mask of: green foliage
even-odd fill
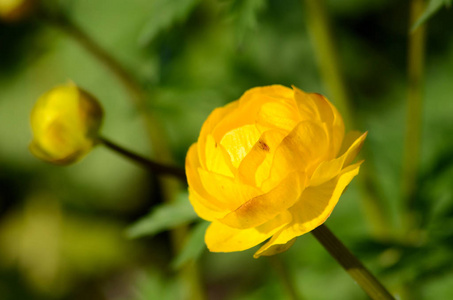
[[[451,5],[451,0],[430,0],[425,10],[422,15],[418,18],[412,26],[411,29],[412,32],[416,30],[419,26],[426,22],[429,19],[439,10],[444,6],[446,7],[450,7]]]
[[[206,248],[204,241],[204,236],[207,228],[210,222],[200,222],[191,230],[187,238],[187,240],[182,250],[178,255],[172,262],[172,268],[179,269],[189,262],[193,262],[197,260],[201,255]]]
[[[251,257],[257,248],[237,253],[209,253],[202,238],[208,223],[200,222],[189,203],[186,192],[182,192],[175,203],[153,206],[164,197],[156,179],[141,169],[104,148],[97,148],[81,162],[67,168],[48,166],[32,157],[27,148],[30,141],[29,114],[34,101],[47,90],[70,79],[95,95],[103,104],[106,116],[102,134],[130,149],[159,161],[160,157],[154,155],[141,119],[124,87],[109,70],[76,41],[57,29],[30,20],[22,24],[0,24],[0,298],[69,300],[76,299],[184,299],[190,294],[178,274],[195,261],[200,265],[204,287],[212,299],[287,299],[281,283],[264,258],[256,260]],[[414,211],[419,225],[415,241],[407,242],[401,228],[401,205],[400,188],[407,86],[407,18],[407,5],[399,1],[383,0],[361,1],[355,0],[339,1],[325,1],[336,44],[335,52],[338,56],[357,116],[357,129],[369,132],[364,148],[364,166],[375,164],[373,180],[389,214],[393,217],[386,225],[392,236],[384,241],[372,237],[368,217],[364,212],[357,182],[352,183],[327,221],[328,227],[395,293],[405,280],[421,299],[452,299],[453,177],[452,143],[453,113],[451,78],[453,67],[453,41],[448,29],[453,27],[453,18],[439,16],[428,31],[421,150]],[[331,95],[320,77],[313,47],[308,32],[303,1],[249,0],[170,0],[79,0],[51,1],[64,4],[66,14],[138,78],[146,77],[142,83],[148,100],[146,108],[160,125],[159,132],[167,139],[176,165],[183,167],[187,149],[197,139],[202,123],[213,109],[236,99],[248,88],[270,84],[295,85],[307,91]],[[301,295],[306,299],[367,299],[365,295],[309,234],[300,237],[292,248],[280,256],[287,264]],[[178,257],[173,256],[167,231],[182,225],[190,228]],[[429,19],[450,2],[432,0],[416,26]],[[142,239],[125,239],[125,231],[130,236]],[[39,205],[29,205],[39,197]]]
[[[132,238],[137,238],[137,237],[154,235],[163,231],[169,230],[188,223],[197,219],[198,217],[194,211],[187,198],[187,194],[181,194],[174,203],[162,204],[156,207],[146,216],[135,223],[127,229],[127,235]]]
[[[182,296],[183,287],[180,281],[175,281],[165,277],[157,270],[153,269],[149,270],[141,270],[134,275],[133,287],[134,286],[132,295],[124,297],[120,297],[116,299],[123,300],[147,300],[152,299],[169,300],[180,299]]]
[[[147,45],[160,33],[168,29],[172,26],[185,20],[200,1],[201,0],[156,0],[152,1],[153,5],[150,9],[150,13],[147,18],[148,20],[145,25],[144,25],[139,38],[139,43],[142,45]]]
[[[266,6],[266,0],[230,0],[228,4],[229,4],[229,8],[227,14],[230,20],[236,26],[237,30],[238,41],[242,43],[246,35],[257,28],[258,24],[258,14],[263,11]]]

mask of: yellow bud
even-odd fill
[[[8,22],[12,22],[21,20],[30,15],[34,9],[36,5],[37,0],[0,0],[0,19]]]
[[[352,164],[367,134],[353,132],[344,136],[344,124],[341,116],[334,106],[322,95],[306,93],[294,87],[292,89],[278,85],[250,89],[240,99],[213,111],[203,125],[197,143],[191,146],[186,157],[186,171],[189,187],[189,200],[200,217],[212,222],[206,233],[205,240],[209,250],[216,252],[243,251],[269,239],[254,256],[271,255],[284,251],[292,245],[296,237],[312,230],[323,223],[328,218],[344,190],[359,170],[360,163]]]
[[[103,116],[103,112],[102,108],[96,99],[88,93],[71,83],[65,85],[57,86],[39,98],[34,107],[31,114],[31,127],[34,137],[30,145],[30,151],[37,157],[45,161],[57,164],[64,165],[72,163],[80,159],[87,154],[98,141],[98,135]]]

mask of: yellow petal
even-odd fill
[[[46,150],[42,148],[40,144],[39,145],[37,141],[32,141],[29,146],[29,149],[32,154],[36,157],[45,161],[50,161],[55,164],[60,165],[64,165],[72,163],[83,157],[82,151],[69,153],[65,156],[60,156],[62,155],[57,156],[49,154]]]
[[[199,153],[201,164],[204,169],[208,169],[206,163],[208,160],[206,156],[206,150],[205,146],[208,135],[212,135],[216,143],[220,143],[223,137],[231,131],[247,125],[251,125],[255,126],[258,117],[257,116],[263,105],[270,102],[282,101],[282,98],[287,99],[284,101],[295,103],[293,97],[293,90],[282,86],[277,85],[273,86],[258,88],[254,88],[246,92],[240,99],[229,104],[224,107],[214,110],[205,122],[202,127],[198,141],[199,148]],[[241,150],[241,146],[248,144],[242,142],[238,153],[233,152],[232,158],[236,167],[238,166],[240,159],[244,157],[244,151]],[[235,138],[242,135],[237,132],[231,134]],[[251,146],[255,143],[262,131],[259,131],[254,141]],[[231,136],[228,144],[231,144]],[[246,151],[251,149],[250,146]],[[227,143],[226,139],[223,143]],[[225,149],[229,149],[227,146]]]
[[[274,187],[279,182],[290,172],[294,171],[303,172],[310,174],[323,158],[328,148],[327,137],[324,128],[315,122],[305,121],[299,123],[289,135],[282,140],[281,144],[277,148],[273,160],[269,178],[264,181],[261,187],[263,191],[267,191]]]
[[[237,169],[242,160],[252,148],[258,140],[261,134],[253,123],[249,125],[245,125],[241,127],[233,129],[225,134],[220,142],[221,145],[225,148],[228,153],[231,160],[232,165]]]
[[[295,98],[298,105],[300,115],[303,120],[317,120],[327,124],[330,148],[331,158],[335,157],[340,149],[344,134],[344,123],[342,117],[334,106],[322,95],[315,93],[306,93],[299,89],[293,86],[295,93]]]
[[[322,162],[314,172],[310,181],[309,186],[316,186],[321,184],[325,182],[338,175],[340,171],[354,160],[360,150],[367,135],[367,132],[359,136],[356,140],[352,140],[348,137],[346,140],[349,144],[346,152],[342,154],[339,158],[328,161]],[[357,135],[354,133],[354,137]]]
[[[207,162],[206,157],[206,142],[208,135],[212,134],[213,131],[220,121],[224,119],[224,118],[238,107],[239,103],[238,100],[230,103],[223,107],[217,108],[209,115],[207,119],[203,124],[200,133],[198,141],[198,156],[199,154],[201,164],[203,168],[207,169],[206,162]],[[214,140],[216,142],[220,142],[215,140]]]
[[[233,129],[241,127],[246,125],[255,124],[257,120],[257,116],[264,104],[277,101],[294,101],[293,96],[293,91],[290,89],[280,85],[253,88],[245,92],[237,102],[238,104],[235,109],[222,119],[218,121],[212,133],[217,142],[225,135],[225,134]]]
[[[294,99],[274,99],[273,101],[269,101],[262,104],[256,121],[258,126],[261,130],[272,129],[281,129],[290,132],[301,120],[300,116],[298,112],[297,106]],[[268,97],[267,95],[262,97]]]
[[[250,199],[262,194],[261,190],[255,187],[243,183],[238,180],[215,173],[209,172],[199,167],[198,171],[200,178],[200,180],[204,188],[211,196],[216,198],[218,202],[222,202],[222,207],[227,207],[230,211],[238,208]]]
[[[303,91],[293,86],[294,93],[294,97],[298,106],[298,111],[302,120],[320,121],[323,118],[321,118],[318,106],[316,102],[316,98],[313,98],[310,94]]]
[[[360,151],[363,145],[364,140],[367,136],[368,132],[362,133],[358,131],[350,131],[346,136],[340,151],[340,154],[348,153],[344,164],[347,165],[351,163],[353,161]],[[346,151],[342,150],[344,149],[348,149]]]
[[[262,104],[269,101],[274,101],[270,98],[263,98],[258,95],[252,95],[249,97],[249,101],[242,101],[242,97],[239,101],[238,107],[222,119],[218,123],[212,131],[212,135],[213,135],[216,141],[220,141],[224,135],[232,130],[248,125],[253,125],[256,123],[257,115]]]
[[[228,226],[241,229],[245,229],[258,226],[270,220],[293,205],[298,199],[305,186],[306,180],[306,175],[302,173],[292,172],[270,192],[255,197],[246,202],[235,210],[228,214],[223,218],[218,220]]]
[[[215,173],[230,177],[234,177],[235,169],[231,162],[231,159],[228,153],[221,144],[217,143],[211,135],[207,135],[205,142],[205,154],[206,160],[205,165],[207,170]]]
[[[275,151],[285,136],[284,131],[275,129],[264,132],[260,137],[257,143],[253,147],[242,161],[238,169],[238,174],[243,182],[259,187],[264,180],[269,177],[269,173],[272,163]]]
[[[66,86],[61,86],[53,89],[41,96],[35,104],[31,113],[30,120],[31,127],[33,131],[34,136],[39,138],[45,134],[49,126],[57,120],[61,120],[61,122],[66,122],[76,127],[77,121],[75,117],[77,113],[78,89],[73,85],[68,85]]]
[[[30,119],[31,127],[34,137],[30,149],[37,157],[49,162],[57,164],[68,164],[77,161],[87,154],[96,143],[98,138],[98,134],[102,121],[103,111],[101,106],[95,98],[71,83],[70,84],[59,86],[54,88],[40,97],[33,108]]]
[[[207,197],[205,193],[202,197],[194,188],[189,187],[188,192],[189,190],[189,200],[194,209],[198,216],[208,221],[213,221],[223,217],[229,212],[225,208],[223,211],[220,207],[220,205],[215,207],[213,205],[216,203],[211,200],[209,200],[211,196],[209,194]]]
[[[353,178],[358,174],[359,168],[362,162],[360,162],[346,168],[335,178],[321,185],[314,187],[309,187],[305,189],[300,199],[289,211],[292,215],[292,219],[291,223],[284,227],[277,233],[264,245],[257,252],[254,256],[258,257],[269,250],[270,252],[272,246],[283,245],[296,237],[306,233],[323,224],[330,215],[344,190]]]
[[[293,99],[294,97],[294,91],[290,88],[280,85],[271,85],[269,86],[257,87],[250,89],[244,93],[240,100],[242,102],[248,102],[252,96],[259,95],[257,96],[264,95],[279,99]]]
[[[197,170],[201,167],[199,160],[197,143],[195,143],[190,147],[186,158],[185,167],[189,188],[189,199],[194,209],[200,217],[209,221],[222,217],[228,213],[228,207],[216,198],[207,193],[202,184]]]
[[[79,95],[78,110],[78,119],[79,125],[88,137],[96,138],[98,135],[98,131],[102,123],[104,113],[102,107],[97,102],[93,102],[94,97],[86,91],[78,88]]]
[[[281,253],[286,251],[291,247],[292,247],[296,240],[296,238],[293,238],[286,243],[284,244],[274,244],[264,250],[263,251],[261,247],[254,255],[254,258],[257,258],[261,256],[270,256]]]
[[[236,229],[215,221],[211,223],[206,232],[205,239],[208,249],[213,252],[229,252],[246,250],[264,241],[291,221],[291,216],[288,212],[284,212],[273,219],[259,226],[248,229]]]
[[[343,139],[344,137],[345,127],[343,119],[341,115],[335,107],[329,102],[324,98],[324,99],[329,105],[333,113],[334,118],[331,127],[331,132],[330,136],[332,153],[334,155],[331,157],[336,157],[342,145]]]

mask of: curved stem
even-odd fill
[[[143,118],[144,122],[154,154],[157,157],[162,161],[168,163],[172,161],[170,152],[167,145],[166,139],[163,138],[161,127],[157,120],[147,108],[147,94],[138,80],[118,61],[104,49],[84,31],[67,17],[64,13],[57,9],[53,12],[48,9],[43,5],[41,8],[40,15],[44,21],[61,30],[71,37],[83,47],[101,63],[110,70],[126,89],[134,103],[137,110]],[[185,180],[184,170],[176,170],[171,167],[167,167],[163,168],[157,164],[128,151],[104,139],[103,143],[135,161],[149,168],[162,174],[170,174]],[[181,271],[181,276],[184,281],[188,283],[190,291],[190,299],[198,300],[205,298],[201,285],[199,271],[196,265],[186,265]],[[158,178],[161,186],[164,200],[170,203],[176,196],[176,194],[180,187],[179,182],[175,182],[175,178]],[[182,227],[171,231],[171,235],[172,245],[174,252],[179,252],[182,246],[181,242],[188,228]]]
[[[143,90],[140,84],[132,74],[120,63],[85,32],[75,23],[64,14],[57,12],[52,13],[41,9],[41,14],[46,22],[63,31],[74,39],[92,55],[112,72],[122,83],[126,88],[134,100],[135,104],[139,106],[141,110],[144,109],[142,101],[144,94]]]
[[[176,177],[185,183],[187,181],[184,170],[180,168],[166,165],[150,160],[122,147],[115,143],[103,137],[100,137],[99,141],[104,145],[109,148],[129,159],[150,170],[158,174],[163,175],[170,175]]]
[[[394,300],[394,298],[385,288],[369,271],[346,247],[327,227],[326,225],[323,224],[312,231],[312,233],[315,237],[325,248],[360,286],[372,299],[389,300]]]

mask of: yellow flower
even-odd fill
[[[102,108],[96,99],[85,91],[71,83],[66,85],[62,85],[54,88],[39,98],[34,107],[31,114],[31,127],[33,132],[34,138],[30,145],[31,152],[37,157],[45,161],[57,164],[70,164],[80,159],[89,152],[96,143],[98,139],[98,133],[102,122],[103,114]]]
[[[341,116],[333,105],[322,95],[306,93],[296,88],[292,89],[278,85],[250,89],[240,99],[213,111],[202,127],[198,142],[191,146],[186,157],[186,170],[189,186],[189,200],[200,217],[212,222],[206,232],[205,241],[210,251],[217,252],[241,251],[252,247],[270,238],[253,256],[272,255],[287,250],[293,243],[296,237],[308,232],[322,224],[329,216],[345,188],[358,173],[361,162],[352,164],[361,147],[366,135],[354,131],[344,136],[344,124]]]

